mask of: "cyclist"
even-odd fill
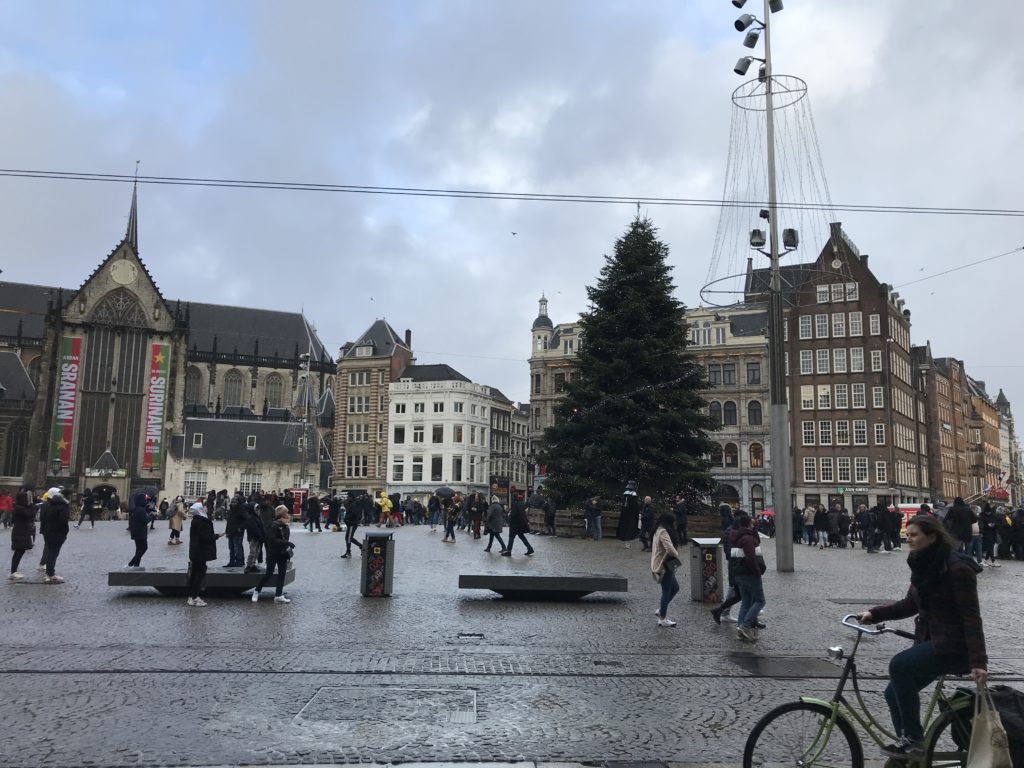
[[[864,624],[917,616],[914,646],[895,655],[889,663],[890,680],[885,695],[898,741],[882,749],[889,757],[909,759],[922,757],[923,728],[921,723],[919,692],[942,675],[970,673],[979,686],[987,681],[987,656],[978,599],[976,574],[982,570],[971,557],[957,553],[958,546],[940,522],[929,516],[918,515],[907,524],[906,537],[910,553],[907,560],[911,573],[911,584],[905,598],[889,605],[877,606],[857,617]]]

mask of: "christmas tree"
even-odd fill
[[[700,392],[707,386],[703,369],[686,350],[689,342],[684,305],[675,297],[667,246],[656,238],[657,231],[650,219],[637,217],[615,245],[614,255],[607,258],[596,287],[587,287],[591,309],[580,317],[581,345],[576,358],[577,370],[567,385],[567,395],[557,409],[555,425],[545,431],[539,462],[548,466],[547,490],[562,504],[577,502],[597,493],[608,499],[620,496],[628,480],[636,480],[640,496],[667,497],[681,492],[702,494],[712,487],[707,458],[712,446],[705,431],[715,428]]]

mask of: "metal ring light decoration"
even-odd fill
[[[715,286],[729,281],[744,279],[748,273],[744,272],[718,278],[704,285],[700,290],[699,294],[703,306],[715,309],[723,309],[740,305],[745,303],[746,291],[742,288],[734,290],[716,290]],[[802,272],[805,281],[816,282],[815,278],[823,277],[833,279],[838,275],[848,277],[848,271],[841,267],[830,270],[813,268],[813,263],[803,265],[790,265],[806,267]],[[710,297],[716,294],[723,294],[727,296],[736,296],[736,300],[723,303]],[[786,300],[785,304],[789,307],[797,306],[792,300]],[[767,290],[766,290],[755,295],[766,297],[763,301],[767,301]],[[760,299],[757,303],[761,303]]]
[[[791,106],[797,103],[807,95],[808,86],[804,80],[798,77],[789,75],[773,75],[771,79],[773,84],[772,92],[773,104],[773,111]],[[747,111],[764,112],[766,108],[766,81],[758,77],[745,82],[735,89],[732,95],[732,102],[739,108]]]

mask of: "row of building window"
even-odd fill
[[[470,404],[470,416],[487,417],[487,407],[474,404]],[[445,412],[445,402],[436,401],[432,403],[432,412],[439,414]],[[426,413],[426,402],[413,402],[413,413]],[[407,413],[407,404],[403,402],[395,403],[394,410],[395,414],[403,414]],[[452,404],[453,413],[465,413],[464,402],[457,401]]]
[[[203,447],[204,441],[204,433],[198,432],[193,432],[192,448],[199,448]],[[255,450],[256,446],[256,435],[246,435],[246,450]]]
[[[803,461],[803,480],[807,483],[869,483],[869,471],[870,463],[868,457],[822,457],[818,458],[810,457],[805,457]],[[888,483],[887,463],[883,461],[875,461],[875,482],[881,484]]]
[[[709,386],[725,386],[737,384],[737,363],[723,363],[721,364],[709,364],[706,369]],[[746,362],[746,384],[761,384],[761,362]]]
[[[801,429],[802,445],[807,446],[820,445],[824,446],[837,445],[851,445],[851,422],[847,420],[823,420],[817,421],[807,420],[801,422]],[[866,420],[852,420],[852,445],[863,446],[868,445],[868,426]],[[873,430],[874,442],[876,446],[886,445],[886,425],[882,423],[876,423]]]
[[[450,472],[446,475],[444,471],[444,457],[440,455],[432,455],[427,462],[423,456],[410,456],[408,482],[473,482],[484,481],[485,458],[473,455],[468,456],[456,455],[450,457]],[[392,458],[391,482],[406,482],[406,456],[397,455]],[[425,476],[425,470],[429,466],[429,474]]]
[[[487,445],[487,428],[470,425],[468,429],[469,445],[476,445],[479,433],[479,445]],[[424,425],[412,425],[411,430],[411,444],[421,444],[425,442],[426,429]],[[431,425],[431,443],[436,444],[444,443],[445,430],[443,425]],[[398,444],[405,444],[407,435],[407,427],[402,425],[395,425],[393,432],[393,443]],[[466,432],[463,424],[452,425],[452,443],[463,443]]]
[[[709,415],[715,423],[721,426],[734,426],[738,424],[738,417],[737,404],[733,401],[725,401],[724,404],[717,401],[710,401],[709,406]],[[747,423],[754,426],[762,424],[762,404],[756,400],[751,400],[747,406]]]
[[[226,373],[224,377],[222,403],[223,407],[238,407],[243,405],[244,376],[238,371],[233,369]],[[267,376],[265,384],[265,392],[266,404],[268,408],[288,407],[284,397],[285,390],[283,377],[278,374],[274,373]],[[206,403],[205,394],[200,392],[202,377],[200,371],[191,365],[186,371],[185,384],[185,405],[197,405]]]
[[[798,316],[798,339],[802,340],[853,337],[863,337],[863,314],[859,311],[846,313],[842,312],[828,314],[802,315]],[[881,336],[881,319],[879,314],[869,314],[869,336]]]
[[[855,301],[859,300],[859,284],[855,282],[848,282],[846,283],[820,284],[816,286],[816,299],[817,303],[822,304],[831,302],[836,303],[847,301]]]
[[[185,471],[183,494],[187,500],[206,496],[208,491],[209,473],[205,471]],[[241,472],[236,487],[244,495],[261,492],[263,488],[262,483],[262,472]],[[293,477],[293,487],[300,487],[303,483],[300,475],[296,473]],[[310,475],[306,477],[306,483],[312,487],[316,486],[316,478]]]
[[[710,463],[713,468],[739,468],[739,450],[737,444],[729,442],[724,447],[718,444],[714,447],[710,456]],[[764,468],[764,453],[763,446],[758,443],[751,443],[748,449],[749,468]]]
[[[850,384],[802,385],[800,389],[800,410],[825,410],[866,409],[866,386],[863,382]],[[871,390],[873,408],[884,408],[884,387],[876,386]]]
[[[865,371],[865,359],[863,346],[854,348],[810,349],[803,349],[799,351],[799,371],[801,375],[824,374],[861,373]],[[870,350],[870,371],[875,372],[881,372],[883,368],[882,350]]]

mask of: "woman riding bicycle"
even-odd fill
[[[910,553],[907,561],[911,571],[911,585],[905,598],[893,604],[875,607],[858,616],[858,620],[865,624],[917,616],[914,646],[895,655],[889,663],[890,682],[884,692],[898,741],[882,749],[887,755],[898,758],[913,758],[922,756],[923,728],[921,723],[919,692],[941,676],[948,674],[963,674],[968,671],[979,686],[987,681],[987,653],[978,601],[976,574],[982,570],[969,556],[957,554],[956,545],[939,520],[919,514],[906,525],[906,538]]]

